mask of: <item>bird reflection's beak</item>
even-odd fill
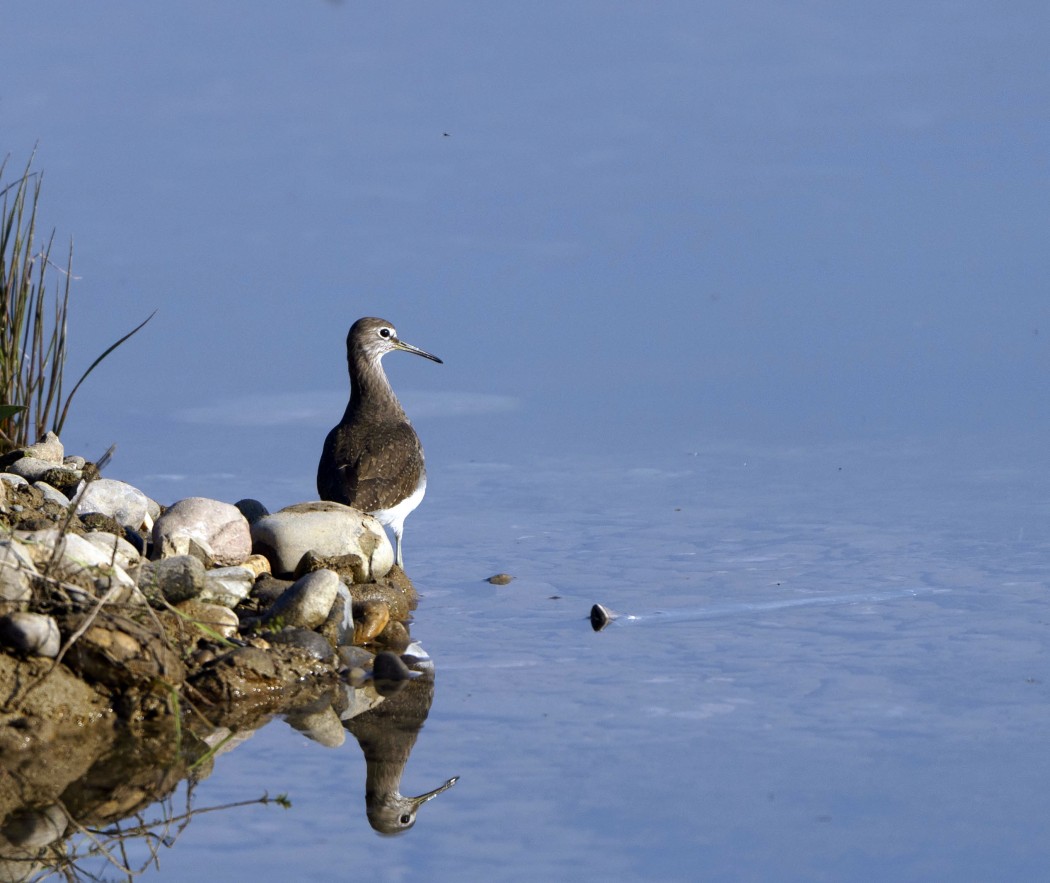
[[[407,352],[421,356],[440,364],[444,364],[441,359],[425,351],[398,339],[392,341],[394,348]]]
[[[445,782],[444,784],[433,790],[417,797],[411,798],[411,801],[414,805],[417,808],[450,788],[458,781],[459,777],[455,776]]]

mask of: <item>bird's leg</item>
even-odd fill
[[[403,570],[403,562],[401,546],[402,531],[398,530],[394,530],[395,538],[395,562],[397,566]]]

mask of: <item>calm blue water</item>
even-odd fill
[[[364,816],[364,761],[355,741],[327,750],[276,721],[217,762],[215,772],[194,792],[197,807],[287,792],[294,808],[250,807],[213,814],[192,824],[161,860],[161,877],[339,879],[365,864],[379,879],[633,879],[820,880],[1039,879],[1048,857],[1043,830],[1050,806],[1044,736],[1050,721],[1046,561],[1050,523],[1046,478],[1034,480],[1038,449],[1017,443],[996,453],[947,441],[944,445],[682,448],[651,450],[642,467],[636,457],[550,457],[511,462],[446,462],[434,493],[408,523],[407,563],[424,595],[413,631],[436,661],[436,697],[402,779],[403,793],[421,793],[458,774],[457,786],[422,809],[416,827],[398,839],[378,838]],[[585,616],[594,601],[639,618],[593,633]],[[503,588],[482,581],[498,569],[518,577]]]
[[[69,449],[92,457],[118,443],[111,471],[166,504],[187,495],[259,499],[272,509],[311,498],[319,445],[346,402],[344,333],[357,316],[381,314],[445,365],[393,356],[385,364],[428,449],[429,496],[406,525],[405,562],[424,598],[413,629],[436,662],[435,701],[405,771],[403,791],[418,794],[460,774],[403,838],[377,838],[364,817],[364,760],[354,741],[326,750],[277,720],[222,758],[193,795],[198,807],[288,792],[294,808],[248,807],[201,816],[162,854],[157,879],[384,879],[1041,880],[1050,861],[1045,735],[1050,725],[1047,582],[1050,482],[1046,453],[1050,260],[1046,247],[1050,20],[1042,3],[969,3],[964,10],[909,4],[570,4],[189,2],[162,10],[123,0],[99,9],[41,0],[4,9],[5,74],[0,93],[0,149],[19,168],[34,146],[45,178],[41,228],[75,242],[71,374],[158,306],[158,316],[82,388],[63,437]],[[595,601],[625,615],[598,635],[585,619]],[[500,570],[518,578],[500,589],[482,581]]]

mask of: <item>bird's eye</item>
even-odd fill
[[[412,820],[412,816],[409,814],[403,814],[400,818],[400,823],[403,825],[407,825]]]
[[[393,336],[392,328],[384,327],[379,329],[378,333],[381,338],[388,339]]]

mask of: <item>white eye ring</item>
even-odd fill
[[[383,327],[378,330],[378,334],[381,338],[386,339],[391,339],[394,335],[393,329],[387,327]]]

